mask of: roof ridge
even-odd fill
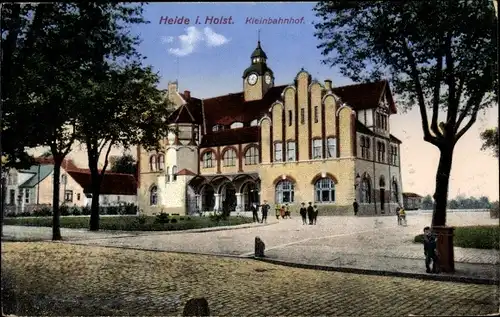
[[[201,99],[203,100],[209,100],[224,97],[232,95],[244,94],[244,91],[240,91],[238,92],[230,93],[222,95],[206,98]],[[288,86],[290,86],[290,84],[284,84],[282,85],[278,85],[271,87],[268,91],[268,93],[271,89],[280,88],[285,88]],[[266,94],[263,96],[267,95],[267,91]]]

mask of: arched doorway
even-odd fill
[[[260,199],[259,194],[259,189],[257,184],[252,181],[249,181],[243,185],[241,190],[242,194],[242,195],[244,210],[250,210],[251,205],[255,203],[255,204],[259,204]]]
[[[214,209],[215,205],[215,193],[213,187],[209,185],[204,185],[200,192],[201,192],[202,206],[202,211],[211,211]]]
[[[236,190],[234,186],[231,182],[227,182],[222,185],[220,189],[221,201],[221,205],[222,209],[227,208],[231,211],[237,210],[236,209],[237,204],[236,195]]]

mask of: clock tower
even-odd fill
[[[267,56],[261,46],[260,39],[257,44],[257,48],[253,52],[251,56],[251,65],[243,72],[243,88],[245,101],[260,100],[273,85],[274,83],[274,76],[272,70],[267,65]]]

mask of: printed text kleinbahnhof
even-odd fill
[[[245,24],[303,24],[304,22],[304,17],[298,18],[292,18],[294,17],[286,18],[273,18],[269,17],[265,18],[250,17],[246,17]]]

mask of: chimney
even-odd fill
[[[174,82],[168,82],[168,92],[171,96],[172,95],[176,92],[178,91],[178,85],[177,81],[172,81]]]
[[[186,100],[186,101],[190,100],[191,96],[190,97],[190,92],[189,90],[185,90],[184,93],[184,97]]]
[[[325,87],[327,91],[331,91],[332,89],[332,81],[328,79],[326,80],[325,81]]]

